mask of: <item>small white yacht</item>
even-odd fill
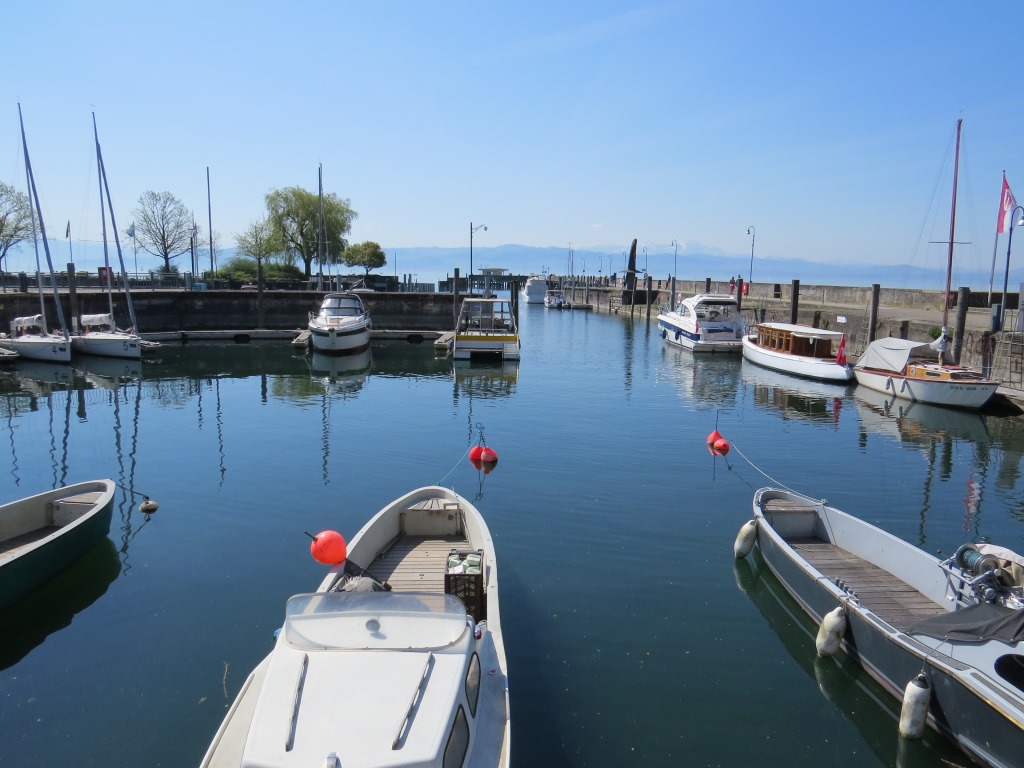
[[[736,299],[732,296],[716,294],[699,294],[681,301],[675,310],[662,309],[657,316],[662,338],[667,342],[690,350],[696,353],[741,353],[743,346],[744,324]]]
[[[116,326],[113,316],[109,314],[82,315],[82,333],[71,337],[72,351],[86,354],[131,359],[141,359],[143,342],[138,335],[129,331],[119,330]]]
[[[547,280],[546,275],[533,275],[529,276],[520,292],[522,302],[528,304],[540,304],[544,303],[545,295],[547,288]]]
[[[500,360],[518,360],[520,356],[520,343],[515,316],[512,310],[510,301],[506,299],[467,298],[463,302],[454,335],[452,346],[452,355],[455,360],[487,359]]]
[[[571,303],[565,296],[563,291],[559,290],[548,290],[545,295],[544,300],[545,307],[559,309],[571,309]]]
[[[318,313],[310,313],[308,327],[312,348],[319,352],[339,354],[353,354],[367,349],[371,342],[372,323],[370,316],[358,294],[354,292],[329,293],[325,296]]]

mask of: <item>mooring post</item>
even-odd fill
[[[799,296],[800,282],[798,279],[794,279],[791,284],[791,300],[790,323],[793,324],[797,324],[798,320],[799,306]]]
[[[955,318],[955,328],[953,338],[953,344],[951,352],[951,360],[954,365],[959,365],[963,349],[963,343],[966,326],[967,316],[970,300],[970,290],[967,286],[958,288],[957,310]]]
[[[880,298],[880,284],[876,283],[871,286],[871,297],[869,311],[869,323],[867,345],[875,340],[876,336],[876,329],[878,322],[878,314]]]

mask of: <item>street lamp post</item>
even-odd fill
[[[1021,211],[1021,218],[1017,221],[1016,226],[1024,225],[1024,206],[1017,206],[1011,211],[1006,260],[1000,317],[999,329],[1003,331],[1007,299],[1009,266],[1010,260],[1012,241],[1012,237],[1014,229],[1013,219],[1018,210]]]
[[[754,247],[756,235],[755,227],[752,225],[748,227],[747,234],[752,236],[751,245],[751,255],[750,268],[748,272],[748,276],[747,283],[752,282],[752,267],[754,256]]]
[[[473,226],[472,221],[470,224],[470,266],[469,277],[467,287],[468,291],[472,293],[473,265],[473,237],[474,233],[481,229],[487,232],[487,226],[483,225]]]

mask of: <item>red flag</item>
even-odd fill
[[[1011,219],[1013,210],[1017,207],[1016,201],[1011,191],[1004,172],[1003,177],[999,215],[997,223],[997,234],[1006,232],[1012,225]]]
[[[844,333],[839,344],[836,360],[836,363],[841,366],[847,366],[847,358],[845,348],[846,337]]]

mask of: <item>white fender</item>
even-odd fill
[[[922,672],[908,683],[905,689],[899,724],[899,732],[901,737],[908,739],[918,739],[922,737],[926,728],[931,689],[926,676]]]
[[[846,626],[846,617],[847,611],[845,606],[840,605],[825,615],[819,628],[816,639],[816,651],[821,656],[830,656],[835,654],[839,649]]]
[[[734,556],[741,559],[746,557],[751,551],[756,539],[757,529],[755,520],[749,520],[741,526],[736,538],[734,545]]]

